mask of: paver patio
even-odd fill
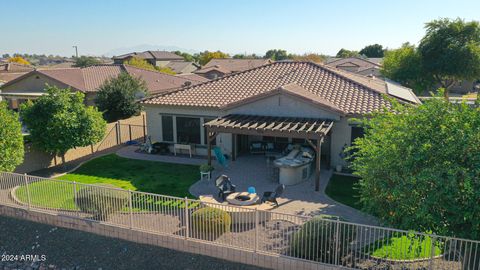
[[[304,215],[316,215],[323,214],[339,216],[351,222],[372,225],[378,225],[377,220],[373,217],[355,209],[341,204],[329,198],[324,192],[330,178],[332,174],[332,170],[324,169],[321,172],[321,183],[319,192],[314,192],[314,177],[310,177],[310,179],[297,185],[291,186],[287,186],[283,195],[278,200],[280,205],[272,211],[289,214]],[[231,178],[233,183],[237,186],[237,191],[245,191],[251,186],[255,187],[257,193],[261,195],[266,191],[274,191],[278,184],[269,179],[267,170],[266,159],[264,155],[247,155],[239,157],[236,161],[230,161],[226,169],[214,161],[213,164],[215,170],[212,174],[212,181],[200,180],[191,186],[189,191],[193,196],[208,195],[216,195],[218,192],[214,184],[214,179],[221,174],[225,174]],[[139,147],[129,146],[119,150],[117,154],[123,157],[166,162],[198,165],[206,163],[206,159],[175,156],[152,155],[135,152]]]

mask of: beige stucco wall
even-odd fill
[[[278,95],[266,98],[238,107],[226,111],[211,109],[189,107],[171,106],[145,105],[148,133],[154,141],[163,141],[162,134],[161,115],[184,116],[192,116],[201,117],[201,125],[204,117],[217,117],[229,114],[243,114],[272,116],[295,117],[305,117],[330,119],[335,121],[331,134],[331,165],[344,164],[339,155],[340,152],[345,144],[350,145],[351,135],[351,127],[348,122],[347,118],[341,116],[336,113],[305,102],[297,98],[284,95]],[[231,155],[232,151],[232,134],[219,134],[216,140],[217,146],[221,147],[223,152]],[[207,152],[205,147],[197,147],[197,154],[206,155]],[[202,132],[202,143],[204,136]]]

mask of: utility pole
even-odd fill
[[[71,47],[75,48],[76,58],[78,58],[78,46],[75,45]]]

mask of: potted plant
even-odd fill
[[[215,170],[214,169],[214,167],[208,164],[201,164],[199,168],[200,170],[201,177],[202,181],[205,175],[207,178],[207,180],[210,180],[211,176],[211,171]]]

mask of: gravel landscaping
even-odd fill
[[[2,256],[0,262],[0,269],[99,269],[214,269],[262,269],[257,267],[240,264],[205,256],[186,253],[149,245],[139,244],[117,239],[100,236],[84,232],[67,229],[11,218],[0,216],[0,252]],[[31,258],[27,258],[26,255],[37,255],[40,261],[32,262]],[[45,255],[46,260],[42,261],[41,255]],[[7,255],[18,255],[16,258]]]

